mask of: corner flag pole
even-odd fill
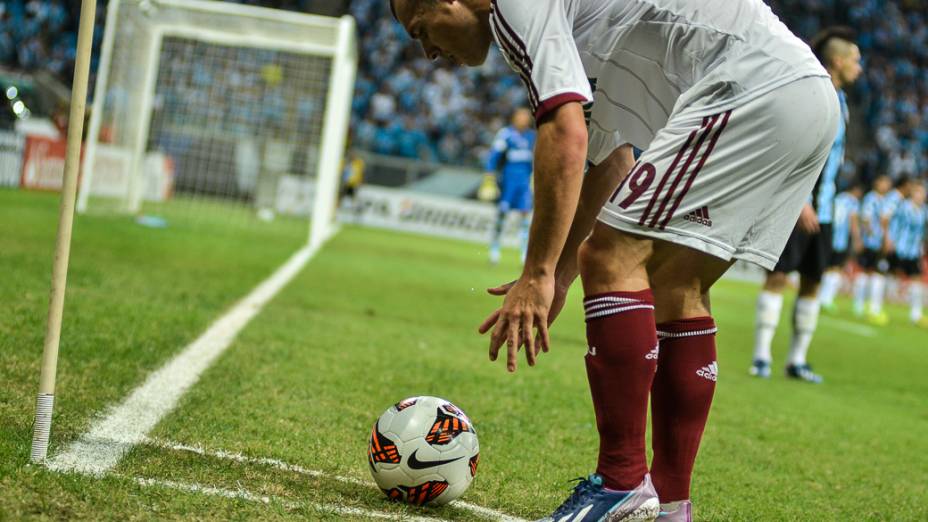
[[[65,293],[80,156],[96,5],[96,0],[82,0],[71,98],[63,185],[62,189],[48,312],[46,334],[42,359],[39,390],[36,402],[36,411],[31,453],[31,461],[36,462],[44,461],[47,455],[53,408],[59,343]]]

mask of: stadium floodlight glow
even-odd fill
[[[14,99],[18,96],[18,91],[17,87],[13,86],[9,86],[6,91],[6,95],[9,100],[13,100]]]
[[[12,109],[15,115],[20,116],[21,116],[26,109],[25,104],[20,100],[18,100],[12,104]]]
[[[46,330],[41,367],[31,452],[31,461],[40,463],[46,459],[50,434],[54,401],[56,372],[73,221],[85,110],[96,2],[92,0],[82,0],[72,88],[63,184],[62,188]],[[23,103],[22,110],[27,110]]]

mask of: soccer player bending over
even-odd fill
[[[837,94],[828,74],[808,47],[791,33],[760,0],[392,0],[395,16],[431,57],[478,67],[494,42],[525,85],[537,125],[534,170],[534,210],[527,256],[520,279],[493,292],[506,294],[502,305],[478,329],[491,333],[489,356],[494,360],[505,345],[508,370],[516,371],[518,350],[524,347],[529,366],[550,346],[548,327],[562,308],[568,287],[580,272],[585,296],[588,348],[585,360],[600,440],[597,471],[581,482],[547,520],[691,520],[690,479],[717,380],[715,325],[709,308],[709,289],[737,258],[773,269],[826,161],[841,118]],[[653,422],[653,462],[646,463],[645,438],[649,397]],[[631,144],[644,151],[633,168]]]
[[[511,125],[503,128],[496,135],[487,159],[486,170],[490,175],[500,171],[499,177],[500,197],[498,203],[498,215],[493,237],[490,245],[489,258],[492,264],[499,263],[501,252],[501,238],[507,217],[511,211],[519,212],[521,219],[520,237],[521,243],[521,259],[524,263],[527,250],[529,230],[529,216],[532,206],[532,192],[531,185],[533,153],[535,142],[535,131],[530,128],[532,123],[532,114],[528,109],[520,108],[515,111],[512,117]]]
[[[843,88],[852,84],[861,74],[860,53],[850,29],[836,27],[826,29],[813,40],[813,48],[827,69],[841,104],[842,114],[837,133],[824,168],[814,188],[810,201],[806,204],[778,262],[772,271],[767,274],[763,289],[757,300],[754,356],[749,374],[768,379],[771,373],[771,345],[780,317],[789,272],[798,271],[800,275],[800,287],[792,314],[793,331],[785,373],[787,377],[812,383],[822,383],[822,377],[812,371],[806,357],[817,324],[820,308],[818,292],[823,275],[831,263],[837,178],[844,160],[848,114]]]

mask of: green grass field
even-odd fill
[[[57,210],[57,196],[0,190],[0,520],[284,519],[367,520],[373,513],[461,520],[487,520],[461,507],[419,510],[389,503],[370,483],[365,452],[370,425],[385,408],[403,397],[426,394],[446,397],[466,410],[477,426],[481,444],[481,468],[464,501],[525,518],[539,518],[557,505],[569,491],[568,479],[589,473],[595,463],[596,435],[582,357],[586,349],[578,291],[552,332],[553,348],[535,368],[508,375],[502,362],[490,363],[476,327],[498,302],[482,289],[512,278],[518,270],[512,253],[507,264],[489,269],[481,245],[347,227],[251,323],[151,435],[152,442],[137,446],[104,478],[61,473],[28,463]],[[857,326],[849,314],[823,318],[810,357],[827,380],[821,387],[788,382],[777,373],[769,382],[748,378],[757,285],[723,280],[714,295],[721,372],[715,402],[697,466],[693,496],[697,520],[927,520],[928,509],[928,332],[907,325],[904,310],[891,308],[893,323],[884,329]],[[229,224],[216,206],[216,217],[187,227],[164,208],[170,227],[150,230],[119,216],[82,216],[76,224],[61,350],[52,456],[84,432],[101,412],[121,399],[296,251],[306,234],[306,223],[278,221],[268,226]],[[789,320],[783,320],[775,342],[775,358],[784,359]],[[248,462],[228,458],[232,453],[254,458]],[[200,453],[183,450],[185,445],[207,449]],[[260,459],[278,459],[300,469]]]

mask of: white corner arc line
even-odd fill
[[[93,423],[87,432],[46,463],[50,469],[100,475],[113,468],[133,446],[145,440],[147,435],[163,417],[173,410],[182,396],[199,380],[200,376],[229,346],[246,324],[285,286],[300,272],[319,250],[319,246],[308,246],[301,249],[227,312],[209,326],[207,330],[159,369],[154,372],[120,404],[109,409],[107,415]]]
[[[276,459],[259,457],[251,457],[238,453],[221,450],[210,450],[198,445],[192,445],[152,438],[146,438],[143,442],[148,445],[169,450],[194,453],[200,455],[247,464],[265,465],[281,470],[318,478],[326,478],[349,484],[365,487],[377,487],[371,482],[353,478],[329,474],[325,472],[310,469]],[[493,509],[457,500],[450,503],[451,506],[467,510],[489,519],[504,522],[528,522],[523,519],[511,516]]]
[[[235,499],[264,504],[277,503],[291,509],[305,507],[317,511],[343,515],[380,519],[419,522],[448,522],[442,519],[429,517],[410,516],[403,514],[394,514],[331,504],[294,502],[277,497],[259,495],[244,489],[227,489],[198,484],[140,477],[128,477],[136,483],[145,487],[159,487],[192,493]]]

